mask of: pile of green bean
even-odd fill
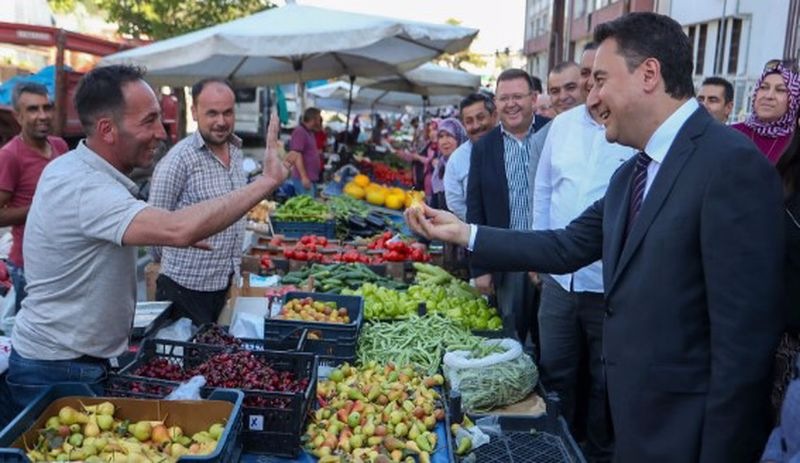
[[[363,364],[372,361],[384,364],[391,362],[398,366],[413,365],[428,375],[438,373],[443,355],[449,350],[467,350],[475,352],[485,351],[485,347],[482,343],[487,338],[472,335],[468,330],[460,327],[454,322],[438,314],[429,314],[422,317],[414,316],[406,320],[391,322],[372,322],[365,324],[360,333],[358,345],[358,361]]]
[[[525,399],[530,393],[538,382],[538,371],[532,359],[526,354],[522,354],[514,360],[500,363],[486,367],[461,369],[456,372],[459,378],[458,390],[461,395],[462,410],[472,413],[480,413],[518,402]]]

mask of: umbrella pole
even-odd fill
[[[350,84],[348,98],[347,115],[346,119],[345,132],[349,134],[349,127],[351,115],[352,103],[352,98],[353,88],[354,82],[356,77],[354,75],[350,75]]]

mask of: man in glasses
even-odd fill
[[[12,94],[12,105],[15,117],[21,128],[21,132],[0,149],[0,226],[12,226],[12,234],[13,240],[8,262],[16,296],[15,311],[18,311],[25,294],[26,279],[24,275],[23,248],[23,238],[26,219],[40,175],[45,167],[51,160],[67,151],[68,147],[63,139],[52,135],[53,105],[49,98],[46,87],[40,84],[31,82],[23,82],[16,85]]]
[[[697,96],[698,102],[716,119],[725,124],[727,124],[733,108],[733,102],[734,90],[732,84],[722,77],[713,76],[705,79],[702,83]]]
[[[533,193],[534,167],[538,162],[540,152],[533,140],[535,133],[550,120],[534,115],[535,87],[531,76],[522,69],[509,69],[502,72],[497,79],[495,101],[500,121],[500,125],[476,142],[472,149],[467,194],[467,218],[468,222],[518,230],[531,230],[533,223]],[[525,343],[529,331],[533,342],[538,346],[538,329],[536,325],[535,300],[535,288],[525,272],[501,273],[494,274],[474,266],[472,273],[478,289],[485,294],[495,292],[507,336],[515,336]]]

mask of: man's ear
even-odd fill
[[[95,125],[95,132],[98,138],[100,138],[106,145],[114,145],[117,138],[117,129],[116,125],[110,117],[101,117],[96,120]]]
[[[642,73],[642,81],[645,92],[650,93],[656,90],[663,81],[661,73],[661,64],[656,58],[647,58],[639,65]]]

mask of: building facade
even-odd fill
[[[528,62],[528,70],[539,77],[546,78],[548,70],[559,61],[579,59],[585,45],[590,41],[594,27],[598,24],[615,19],[629,12],[642,11],[654,11],[672,17],[684,27],[692,45],[695,84],[699,86],[704,78],[715,75],[724,77],[733,83],[735,91],[733,121],[742,120],[749,112],[754,83],[760,75],[766,62],[776,58],[797,59],[800,45],[800,0],[526,0],[526,19],[524,51]]]
[[[754,84],[760,76],[767,61],[778,58],[797,58],[797,17],[799,1],[794,0],[672,0],[660,2],[658,12],[671,16],[683,25],[692,45],[694,66],[694,81],[697,86],[708,76],[722,76],[734,84],[734,108],[732,116],[733,121],[743,120],[750,111]]]

